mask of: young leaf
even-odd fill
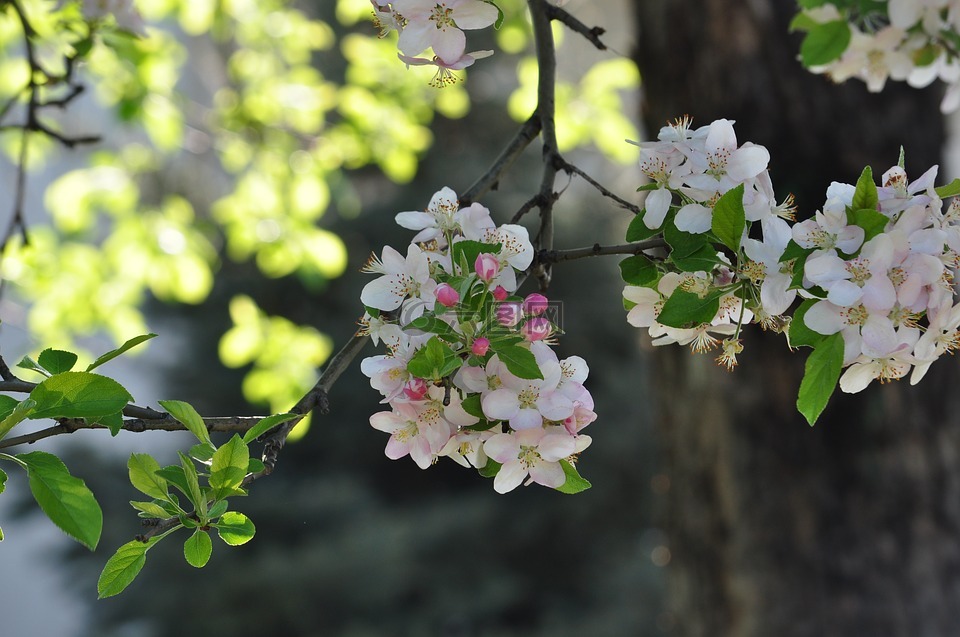
[[[195,460],[203,464],[209,464],[217,450],[208,445],[203,443],[198,443],[190,448],[188,455]]]
[[[146,560],[146,553],[159,539],[152,538],[147,542],[132,541],[121,546],[105,565],[97,583],[98,599],[102,599],[116,595],[123,591],[136,577],[142,569]]]
[[[779,262],[782,263],[795,259],[803,259],[813,251],[813,248],[803,248],[792,239],[790,239],[783,253],[779,258]],[[802,260],[798,262],[801,265],[805,262]]]
[[[744,185],[740,184],[720,197],[714,207],[711,222],[711,230],[724,245],[736,252],[739,248],[745,225],[745,213],[743,205]]]
[[[195,466],[190,458],[181,452],[178,452],[181,460],[181,464],[188,489],[186,494],[194,505],[197,513],[200,518],[205,518],[207,513],[207,501],[199,485],[199,477]]]
[[[477,470],[481,476],[488,478],[494,478],[497,474],[502,466],[502,464],[488,458],[487,463],[482,467]]]
[[[77,354],[66,351],[51,349],[46,349],[39,354],[38,359],[38,364],[52,374],[58,374],[64,372],[70,371],[76,363],[78,358]]]
[[[228,505],[227,500],[217,500],[210,508],[208,512],[208,515],[212,520],[221,516],[227,511]]]
[[[871,167],[866,165],[858,179],[852,201],[851,208],[854,210],[866,209],[876,211],[878,204],[878,194]]]
[[[691,254],[683,256],[671,255],[670,261],[674,263],[680,271],[686,272],[711,271],[720,261],[717,255],[716,249],[710,245],[704,245]]]
[[[139,516],[154,519],[161,519],[169,516],[164,507],[157,503],[152,501],[148,502],[140,501],[130,501],[131,506],[141,512]]]
[[[28,398],[16,404],[16,405],[0,422],[0,440],[15,426],[30,416],[37,403],[29,398]]]
[[[627,284],[642,286],[654,281],[658,275],[658,270],[652,261],[641,253],[621,260],[619,265],[621,273],[621,277]]]
[[[643,220],[644,212],[634,216],[630,223],[626,232],[626,241],[633,242],[642,241],[652,237],[660,233],[660,229],[651,229],[646,226]]]
[[[255,527],[252,521],[248,517],[241,513],[235,512],[226,512],[214,526],[218,529],[218,533],[221,539],[227,544],[233,546],[238,546],[244,544],[254,537],[255,533]]]
[[[48,378],[35,387],[30,394],[30,398],[36,402],[36,407],[29,417],[33,419],[48,418],[83,418],[96,419],[120,412],[132,398],[128,391],[115,380],[100,375],[87,372],[64,372]]]
[[[846,20],[836,20],[812,26],[801,44],[800,56],[803,64],[808,67],[828,64],[839,57],[848,47],[851,37],[851,30]]]
[[[296,414],[286,413],[269,416],[261,420],[243,435],[243,442],[248,444],[277,426],[281,424],[301,417]]]
[[[112,436],[116,436],[123,427],[123,421],[122,412],[118,412],[97,418],[96,422],[107,427]]]
[[[0,468],[0,493],[3,493],[5,489],[5,484],[8,478],[7,474]]]
[[[485,417],[482,411],[481,404],[481,394],[471,394],[461,402],[462,409],[467,413],[478,418],[483,418]]]
[[[167,481],[157,473],[160,469],[159,463],[149,454],[132,453],[127,464],[130,483],[139,491],[150,497],[162,500],[166,498],[168,489]]]
[[[45,376],[50,376],[50,373],[37,362],[28,356],[24,356],[17,364],[17,367],[39,373]]]
[[[788,335],[788,342],[790,347],[793,348],[804,346],[815,348],[824,340],[825,336],[814,331],[807,326],[804,321],[804,317],[807,312],[814,304],[818,302],[818,299],[807,299],[801,303],[795,312],[790,324]]]
[[[664,228],[664,238],[671,249],[670,254],[671,258],[685,257],[698,251],[708,243],[706,236],[701,234],[688,233],[680,230],[672,223],[667,223]]]
[[[890,220],[887,216],[874,209],[867,208],[852,210],[848,215],[848,221],[854,225],[861,227],[865,231],[864,243],[883,232]]]
[[[3,394],[5,395],[0,395],[0,422],[12,413],[16,407],[21,403],[11,396]]]
[[[713,320],[719,309],[719,298],[723,292],[716,290],[702,299],[696,294],[677,289],[667,300],[656,320],[660,323],[669,327],[682,328],[692,325],[698,325],[704,323],[708,323]]]
[[[88,372],[121,355],[130,349],[140,344],[157,336],[156,334],[148,334],[137,336],[126,341],[123,345],[102,355],[87,367]]]
[[[214,491],[214,498],[219,499],[223,497],[220,491],[228,492],[240,486],[246,474],[249,462],[249,449],[239,435],[234,435],[229,441],[218,449],[212,459],[209,482]]]
[[[26,464],[31,492],[42,510],[59,528],[92,551],[96,548],[102,529],[102,512],[93,495],[82,480],[71,475],[67,468],[59,458],[49,453],[38,451],[16,455],[17,459]]]
[[[160,469],[155,472],[156,476],[173,485],[185,495],[191,498],[190,489],[183,468],[178,465],[170,465]]]
[[[192,406],[186,402],[174,400],[161,400],[157,402],[177,420],[183,424],[190,431],[202,442],[213,446],[208,430],[202,418]]]
[[[841,334],[837,333],[825,338],[814,350],[809,356],[806,362],[804,376],[802,380],[797,401],[798,409],[812,426],[824,409],[835,388],[841,372],[844,356],[844,342]]]
[[[542,379],[543,375],[532,352],[525,348],[514,345],[508,345],[506,346],[498,346],[494,348],[500,360],[514,376],[523,379]]]
[[[468,272],[472,272],[476,260],[479,254],[486,253],[497,255],[500,251],[501,247],[500,243],[491,244],[470,240],[464,240],[453,244],[451,254],[454,263],[465,263]]]
[[[456,356],[451,348],[434,336],[414,355],[408,363],[407,368],[410,373],[419,378],[435,380],[442,378],[441,371],[445,365],[446,361]]]
[[[251,458],[248,463],[247,473],[258,473],[262,472],[265,468],[264,463],[260,460],[256,458]]]
[[[196,568],[201,568],[206,565],[209,560],[212,553],[212,542],[207,532],[199,528],[184,542],[184,556],[188,564]]]
[[[592,486],[590,482],[581,477],[574,465],[566,460],[559,460],[560,464],[566,477],[564,484],[556,488],[557,491],[567,494],[574,494],[579,493],[588,489]]]
[[[955,196],[960,194],[960,178],[956,178],[948,184],[935,188],[935,191],[940,198],[945,198]]]

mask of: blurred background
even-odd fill
[[[563,302],[564,334],[557,353],[585,357],[599,417],[578,468],[595,486],[573,498],[534,487],[498,497],[490,482],[447,461],[421,472],[411,461],[384,458],[385,436],[368,426],[380,398],[354,364],[333,389],[330,414],[301,429],[274,472],[237,505],[258,524],[255,541],[237,549],[218,545],[202,572],[186,565],[178,541],[159,544],[138,581],[119,597],[96,602],[96,575],[115,548],[139,532],[124,464],[130,451],[148,451],[164,462],[189,443],[189,436],[87,432],[49,443],[97,495],[105,513],[104,537],[93,555],[74,547],[36,513],[16,473],[0,501],[0,634],[7,635],[472,635],[954,635],[960,632],[960,440],[956,361],[940,362],[918,388],[897,384],[834,400],[815,429],[808,428],[793,406],[803,362],[773,334],[751,335],[736,374],[683,350],[654,351],[625,323],[615,257],[556,265],[550,297]],[[204,415],[281,412],[315,381],[315,371],[354,330],[364,276],[357,271],[371,251],[407,243],[410,235],[392,222],[397,211],[422,209],[440,186],[464,192],[534,108],[536,72],[523,2],[504,0],[502,29],[468,34],[472,48],[498,51],[469,69],[467,82],[436,91],[425,68],[403,69],[391,38],[377,39],[367,0],[316,2],[159,0],[140,4],[150,37],[95,47],[83,72],[91,90],[55,121],[68,132],[103,134],[103,144],[67,153],[39,138],[26,201],[33,249],[9,251],[2,267],[12,287],[0,302],[2,349],[7,361],[46,347],[74,343],[94,354],[146,330],[161,334],[144,353],[107,367],[143,405],[170,397],[192,402]],[[689,113],[701,125],[721,116],[737,120],[738,139],[768,146],[777,195],[796,194],[801,212],[813,213],[831,179],[853,183],[866,163],[878,174],[895,162],[902,143],[911,177],[940,161],[949,126],[938,112],[939,91],[890,86],[881,95],[807,74],[795,60],[799,38],[785,35],[795,1],[705,0],[693,11],[687,3],[570,0],[563,6],[586,24],[607,28],[605,53],[560,28],[559,135],[564,156],[631,201],[639,180],[635,149],[621,140],[646,138],[667,120]],[[621,242],[629,216],[573,179],[558,206],[557,248]],[[502,224],[539,184],[539,148],[535,143],[483,202]],[[8,12],[0,15],[0,95],[22,86],[22,37]],[[3,150],[16,158],[18,135],[0,133]],[[50,2],[23,2],[41,24]],[[6,188],[13,188],[14,163],[0,165]],[[43,49],[53,65],[61,51],[55,42]]]

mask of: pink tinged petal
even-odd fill
[[[826,301],[820,301],[812,306],[804,315],[802,318],[803,323],[812,330],[820,334],[827,335],[833,334],[843,329],[844,323],[839,311],[838,307]]]
[[[468,30],[485,28],[494,24],[498,18],[499,13],[495,7],[489,3],[478,1],[459,2],[453,9],[453,17],[456,23],[459,28]]]
[[[711,228],[711,210],[700,204],[694,203],[683,206],[678,212],[675,218],[675,223],[678,229],[688,233],[699,234],[706,232]]]
[[[372,427],[380,431],[392,434],[395,431],[402,425],[402,421],[392,412],[379,412],[372,415],[369,420]]]
[[[439,422],[423,427],[422,436],[428,443],[428,449],[434,454],[439,452],[450,439],[452,434],[450,425],[445,420],[440,420]]]
[[[524,468],[519,460],[515,459],[511,462],[508,462],[503,465],[497,474],[494,480],[494,488],[496,492],[503,494],[513,490],[522,483],[527,474],[527,470]]]
[[[865,236],[863,228],[856,226],[846,226],[837,233],[836,243],[836,247],[843,252],[847,254],[852,254],[858,250],[862,244]]]
[[[561,421],[572,415],[574,410],[574,406],[573,401],[559,392],[554,391],[552,392],[542,392],[536,403],[539,411],[545,419],[553,421]]]
[[[442,61],[448,64],[453,64],[464,55],[466,42],[465,34],[459,29],[451,27],[445,27],[440,29],[436,29],[432,39],[432,46],[435,53]]]
[[[728,161],[727,168],[727,173],[729,177],[735,181],[740,182],[754,177],[767,168],[770,159],[770,155],[767,149],[762,146],[752,146],[741,148],[733,153]]]
[[[427,21],[415,21],[411,19],[399,34],[398,45],[399,50],[405,55],[410,56],[416,56],[431,46],[432,43],[430,38],[431,32],[436,30],[433,22]]]
[[[433,458],[433,454],[428,440],[423,436],[417,436],[411,442],[409,449],[409,454],[420,469],[427,469],[432,464]]]
[[[513,435],[501,433],[502,434],[495,434],[484,443],[483,448],[487,456],[500,463],[504,464],[518,459],[520,449],[520,445],[517,439]]]
[[[455,381],[460,380],[456,383],[459,388],[465,389],[471,392],[483,392],[488,391],[487,374],[483,367],[475,366],[461,367],[461,372],[455,377]]]
[[[862,340],[862,349],[864,354],[872,358],[885,357],[895,350],[899,344],[896,332],[892,322],[889,318],[874,315],[870,315],[861,330]]]
[[[544,435],[539,444],[538,448],[538,452],[542,459],[548,462],[553,462],[572,455],[576,450],[576,439],[565,432],[563,433],[552,433]]]
[[[645,201],[645,213],[643,219],[644,224],[650,229],[655,229],[661,226],[668,211],[672,198],[671,191],[662,188],[649,192]]]
[[[552,488],[557,488],[563,485],[566,480],[566,476],[559,462],[540,462],[529,468],[530,477],[533,481],[541,485]]]
[[[391,437],[388,441],[385,450],[385,454],[389,459],[396,460],[408,455],[411,450],[409,442],[401,442],[394,437]]]
[[[412,211],[398,213],[395,217],[396,223],[402,227],[413,230],[423,230],[423,229],[436,226],[436,219],[433,215],[426,212]]]
[[[862,303],[869,311],[886,313],[890,311],[896,303],[896,291],[891,280],[884,275],[875,274],[866,282],[863,288]]]
[[[543,417],[538,409],[530,408],[520,408],[514,416],[509,419],[510,427],[517,431],[523,431],[536,429],[542,427],[543,423]]]
[[[857,303],[864,294],[864,290],[851,281],[840,280],[832,283],[829,288],[828,295],[828,300],[838,306],[847,307]]]
[[[804,272],[807,279],[816,284],[821,284],[850,278],[850,274],[846,271],[845,262],[833,253],[826,253],[812,258],[808,258],[804,265]]]
[[[449,405],[444,408],[444,418],[455,426],[460,427],[471,426],[479,422],[479,418],[468,413],[464,410],[461,403],[457,402]]]
[[[896,288],[897,296],[897,300],[903,307],[912,307],[917,300],[922,290],[921,278],[915,274],[910,274],[903,283]]]

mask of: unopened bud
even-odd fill
[[[500,265],[496,256],[489,253],[482,253],[477,256],[475,263],[475,270],[480,279],[488,283],[496,277],[500,270]]]
[[[484,337],[480,337],[475,339],[472,345],[471,349],[472,353],[476,355],[481,357],[485,355],[489,349],[490,345],[490,340]]]
[[[546,311],[548,304],[548,300],[544,295],[537,293],[531,293],[523,300],[523,310],[526,315],[535,316],[539,315]]]
[[[552,330],[552,326],[548,320],[544,318],[532,318],[527,321],[521,329],[521,334],[525,340],[532,342],[542,340],[549,336]]]
[[[459,293],[451,286],[446,283],[441,283],[435,288],[434,293],[439,303],[445,307],[449,308],[457,305],[460,299]]]

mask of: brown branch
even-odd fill
[[[610,246],[603,246],[596,244],[588,247],[564,250],[540,250],[535,254],[534,264],[551,264],[597,256],[621,254],[638,254],[650,249],[667,247],[666,242],[660,237],[641,242]]]
[[[597,26],[591,28],[587,26],[571,14],[564,9],[552,4],[548,4],[545,11],[548,17],[552,20],[556,20],[562,23],[574,32],[578,33],[588,40],[599,50],[606,50],[607,46],[599,38],[606,32],[604,28]]]
[[[639,214],[642,210],[640,207],[621,198],[600,184],[584,171],[576,166],[566,161],[561,157],[557,157],[558,168],[569,174],[575,174],[583,179],[597,190],[604,196],[616,202],[621,207],[635,214]]]

